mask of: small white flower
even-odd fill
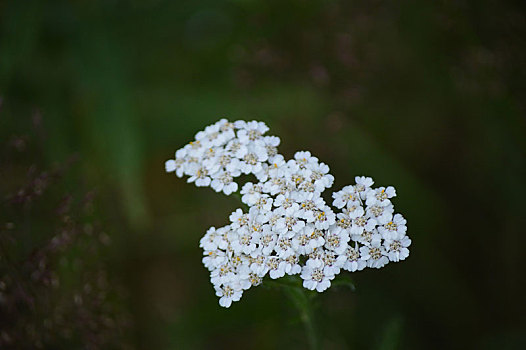
[[[358,235],[352,235],[351,238],[353,241],[358,242],[365,245],[370,245],[374,242],[376,241],[380,242],[382,239],[382,235],[379,234],[377,229],[373,228],[371,231],[365,230]]]
[[[260,277],[264,276],[266,272],[266,264],[267,254],[266,254],[259,252],[255,252],[251,258],[250,271],[256,275]]]
[[[295,188],[293,184],[287,181],[283,181],[279,189],[279,193],[286,196],[290,196],[290,195],[294,190],[295,192]]]
[[[165,162],[165,171],[168,172],[173,172],[177,169],[177,165],[175,161],[176,160],[170,159]]]
[[[334,252],[337,254],[343,254],[347,248],[350,237],[345,230],[338,229],[338,226],[332,226],[328,231],[325,238],[325,248]]]
[[[382,226],[378,226],[378,230],[382,235],[384,239],[387,239],[393,237],[397,234],[401,235],[405,234],[407,230],[406,221],[401,214],[395,214],[392,220],[386,223]]]
[[[315,219],[314,223],[316,228],[325,230],[335,223],[336,217],[333,211],[327,206],[324,206],[326,207],[320,209],[315,212]]]
[[[278,154],[269,159],[269,164],[270,162],[268,174],[270,178],[284,178],[288,170],[283,156]]]
[[[325,249],[322,247],[318,247],[314,249],[313,250],[312,252],[308,254],[308,258],[312,260],[319,260],[324,261],[322,260],[325,254]]]
[[[242,202],[250,206],[254,205],[261,197],[262,195],[262,189],[261,185],[252,183],[253,182],[249,182],[245,184],[241,190],[242,198]]]
[[[275,246],[278,239],[278,235],[274,232],[271,230],[270,225],[264,225],[263,228],[259,242],[259,246],[261,250],[262,254],[266,255],[267,256],[271,254],[274,249]]]
[[[363,232],[366,231],[370,231],[374,229],[376,225],[376,220],[372,218],[368,218],[364,216],[360,216],[352,220],[351,228],[350,233],[353,235],[359,235]]]
[[[276,224],[274,226],[274,231],[288,238],[291,238],[305,226],[305,222],[293,214],[293,215],[284,216],[277,220]],[[275,212],[283,214],[280,209],[276,209]]]
[[[233,123],[235,128],[238,129],[245,129],[247,124],[247,122],[242,120],[238,120]]]
[[[299,151],[294,154],[294,159],[300,168],[306,168],[310,165],[319,163],[318,162],[318,158],[312,156],[310,152],[308,151]]]
[[[334,181],[334,177],[329,173],[329,166],[323,163],[317,164],[311,164],[308,169],[311,171],[310,176],[310,180],[315,184],[316,191],[321,192],[327,188],[331,187]]]
[[[314,227],[312,224],[308,224],[293,237],[291,243],[294,250],[297,254],[301,255],[305,255],[310,253],[316,248],[322,246],[324,242],[323,237],[320,245],[320,242],[312,238],[314,231]]]
[[[211,178],[209,176],[210,174],[209,170],[204,167],[200,166],[196,166],[189,169],[191,177],[187,180],[188,183],[195,182],[196,187],[202,187],[209,186],[211,182]]]
[[[240,176],[240,172],[231,173],[227,171],[222,171],[216,174],[211,182],[211,186],[217,193],[222,191],[225,195],[229,195],[233,192],[237,191],[238,187],[238,184],[234,182],[234,177]]]
[[[294,216],[295,216],[299,215],[298,210],[299,212],[299,204],[293,199],[284,195],[281,194],[276,197],[276,200],[274,201],[274,205],[277,209],[275,210],[283,215]]]
[[[366,197],[366,206],[372,206],[376,205],[381,206],[386,206],[392,203],[389,199],[396,196],[396,192],[393,186],[386,187],[388,188],[381,187],[377,189],[368,191]]]
[[[247,143],[255,141],[260,140],[265,132],[268,131],[268,127],[263,122],[251,121],[242,126],[238,127],[242,130],[238,130],[238,138],[243,142]],[[242,124],[237,124],[240,125]]]
[[[180,155],[182,153],[186,154],[186,150],[184,148],[179,150],[176,153],[176,157],[173,164],[169,165],[164,165],[167,167],[167,171],[172,169],[172,167],[173,167],[177,177],[182,178],[185,173],[188,166],[188,163],[184,155]]]
[[[402,236],[396,235],[394,239],[386,239],[384,243],[385,248],[390,261],[397,262],[401,260],[405,260],[409,256],[409,252],[408,248],[411,244],[411,240],[406,236]]]
[[[344,212],[337,214],[337,219],[335,224],[336,226],[335,230],[336,229],[340,231],[344,231],[346,234],[350,234],[350,230],[352,222],[352,219]]]
[[[279,264],[279,265],[278,269],[283,271],[288,275],[293,275],[298,274],[300,273],[302,268],[299,264],[299,258],[295,255],[289,255],[288,257],[282,260]]]
[[[242,253],[238,254],[236,254],[232,251],[228,250],[229,260],[229,264],[233,267],[234,275],[237,276],[238,271],[244,266],[248,268],[250,265],[250,256]]]
[[[218,146],[224,141],[220,137],[220,128],[217,123],[206,127],[204,131],[200,131],[195,135],[195,139],[201,143],[202,143],[204,147],[211,147]]]
[[[374,218],[379,225],[383,225],[392,220],[393,214],[394,209],[392,204],[390,204],[386,206],[372,205],[374,206],[368,206],[366,211],[367,217],[372,218]]]
[[[225,148],[229,155],[238,159],[238,160],[243,158],[248,152],[248,148],[246,144],[239,141],[240,140],[236,138],[231,140],[230,140],[227,144]]]
[[[256,208],[261,211],[265,212],[269,212],[272,208],[273,199],[266,195],[263,195],[253,203],[253,207]]]
[[[361,260],[365,261],[368,267],[380,268],[386,265],[389,261],[386,251],[379,241],[373,241],[370,246],[364,246],[360,248]]]
[[[263,186],[268,179],[269,177],[269,166],[266,162],[262,162],[261,165],[261,169],[259,172],[255,173],[254,174],[254,175],[262,186]]]
[[[355,179],[356,184],[355,187],[356,192],[361,196],[359,197],[363,200],[366,199],[367,194],[371,188],[371,187],[374,183],[374,182],[371,177],[360,176],[356,176]]]
[[[347,204],[346,208],[342,209],[342,212],[348,216],[351,220],[364,215],[365,211],[360,201],[349,201]]]
[[[226,263],[228,259],[226,255],[226,253],[221,250],[205,250],[204,252],[204,256],[202,260],[203,263],[206,268],[210,271],[216,270],[218,268],[222,265]]]
[[[267,222],[271,230],[275,231],[275,226],[277,223],[282,217],[281,213],[275,210],[267,213],[266,212],[266,216]]]
[[[325,243],[325,233],[323,230],[316,228],[315,227],[311,234],[311,246],[315,248],[317,248],[323,246]]]
[[[236,211],[231,214],[229,218],[232,224],[231,225],[232,229],[236,229],[238,228],[247,226],[249,222],[249,214],[245,213],[243,213],[242,209],[238,208]]]
[[[235,278],[234,271],[233,267],[228,261],[222,264],[212,271],[210,275],[212,284],[217,285],[219,285],[232,282]]]
[[[334,276],[340,273],[340,269],[342,268],[345,263],[346,259],[346,255],[339,255],[332,251],[325,250],[323,256],[322,254],[322,258],[324,265],[324,273],[327,275],[332,275]]]
[[[290,184],[291,188],[294,188],[295,190],[306,191],[305,187],[305,183],[308,182],[308,179],[310,175],[310,171],[305,169],[299,169],[301,170],[293,171],[289,171],[286,175],[286,179],[288,184]]]
[[[281,259],[285,259],[295,254],[295,252],[292,245],[292,239],[284,236],[280,236],[278,239],[274,249],[276,253]]]
[[[267,258],[266,265],[266,269],[268,272],[271,279],[276,279],[284,276],[285,272],[282,265],[281,269],[280,266],[281,259],[275,256],[271,256]]]
[[[262,169],[261,161],[264,161],[264,159],[261,159],[259,155],[251,152],[246,154],[240,160],[239,167],[240,171],[245,174],[250,174],[250,173],[254,174],[260,172]]]
[[[221,307],[229,308],[233,302],[240,300],[243,292],[241,288],[235,289],[231,284],[226,284],[222,286],[216,286],[215,288],[216,292],[216,296],[220,297],[219,303]]]
[[[249,254],[255,251],[258,243],[259,243],[260,233],[254,230],[240,229],[237,234],[237,239],[232,240],[232,248],[234,253],[238,254],[242,253]]]
[[[354,187],[355,186],[348,185],[350,186],[346,186],[341,190],[332,194],[332,195],[334,199],[333,204],[336,207],[340,209],[346,206],[348,202],[354,202],[358,200],[359,199],[359,195],[356,191]]]
[[[222,119],[216,123],[219,127],[220,131],[221,132],[219,136],[220,140],[220,144],[224,144],[235,137],[234,124],[225,119]]]
[[[216,231],[215,227],[210,227],[207,231],[205,235],[201,238],[200,243],[200,247],[204,249],[205,250],[214,250],[218,249],[218,244],[219,242],[222,238],[222,236],[217,234]]]
[[[252,286],[257,286],[261,284],[262,282],[262,277],[254,273],[250,273],[249,276],[249,280]]]
[[[276,195],[276,194],[280,193],[282,188],[285,183],[285,179],[280,177],[275,177],[277,178],[272,178],[263,183],[263,191],[272,195]]]
[[[188,157],[191,158],[195,157],[196,158],[201,158],[205,148],[201,141],[197,140],[196,141],[192,141],[187,145],[184,148]]]
[[[334,277],[334,275],[327,275],[324,270],[324,263],[320,260],[315,260],[309,259],[306,264],[303,268],[301,273],[301,277],[303,280],[303,286],[307,289],[311,290],[315,290],[319,292],[322,292],[331,286],[331,281]]]
[[[266,136],[262,138],[265,145],[266,146],[264,146],[269,157],[273,157],[278,155],[277,147],[279,146],[280,142],[280,141],[279,137],[273,136]]]
[[[240,265],[236,270],[234,283],[232,281],[233,286],[234,286],[239,289],[245,290],[249,289],[252,285],[251,281],[250,280],[251,269],[246,265]]]
[[[324,200],[322,198],[311,193],[307,194],[309,195],[302,196],[299,207],[299,211],[298,216],[304,219],[308,222],[314,222],[316,219],[316,215],[318,211],[323,210],[327,207]]]
[[[354,247],[348,246],[347,249],[344,254],[347,259],[344,265],[343,264],[343,269],[352,272],[363,270],[366,266],[366,261],[360,259],[360,255],[359,248],[357,244],[356,243]]]

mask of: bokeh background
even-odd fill
[[[0,1],[0,191],[2,206],[0,213],[0,342],[2,348],[91,349],[238,349],[303,348],[308,344],[295,310],[281,293],[259,287],[244,294],[243,300],[226,310],[219,307],[201,258],[198,240],[210,225],[221,226],[238,205],[235,199],[194,187],[164,172],[164,162],[199,130],[221,118],[265,121],[282,141],[281,152],[290,158],[296,150],[309,150],[330,165],[337,189],[353,181],[355,175],[372,175],[377,184],[397,187],[396,209],[405,215],[413,243],[409,260],[378,270],[366,270],[352,275],[357,290],[332,289],[320,296],[317,317],[324,349],[526,349],[525,255],[526,141],[526,10],[523,1],[402,1],[273,0],[9,1]]]

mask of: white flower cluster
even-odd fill
[[[265,162],[277,154],[277,147],[280,142],[279,137],[262,136],[269,129],[264,123],[255,121],[247,122],[243,121],[229,122],[225,119],[221,119],[220,121],[207,127],[196,134],[195,140],[177,151],[174,159],[166,161],[165,166],[167,172],[176,172],[178,177],[189,176],[188,182],[194,182],[197,187],[210,186],[217,192],[221,191],[227,195],[238,190],[238,185],[233,179],[243,174],[255,174],[258,178],[265,175]]]
[[[263,123],[238,121],[231,123],[223,119],[195,135],[197,139],[176,152],[176,158],[165,163],[167,172],[176,172],[177,176],[189,175],[188,182],[194,182],[198,186],[209,186],[228,195],[238,190],[239,186],[233,179],[243,174],[254,174],[258,183],[247,182],[241,189],[241,199],[248,207],[248,213],[239,208],[230,215],[230,224],[220,228],[211,227],[200,241],[204,254],[203,263],[208,270],[221,306],[227,307],[241,298],[243,291],[260,284],[265,276],[275,279],[288,275],[300,274],[305,288],[321,292],[330,287],[331,281],[342,269],[352,272],[368,267],[379,268],[392,261],[404,260],[409,254],[410,239],[406,235],[406,220],[399,214],[394,214],[394,208],[390,200],[396,195],[394,187],[372,189],[372,178],[355,177],[356,184],[333,193],[333,205],[342,211],[335,213],[320,195],[324,190],[331,187],[334,179],[329,173],[329,167],[307,152],[297,152],[292,159],[287,161],[276,151],[280,141],[277,137],[263,135],[269,128]]]

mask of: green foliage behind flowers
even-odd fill
[[[104,248],[111,239],[94,217],[94,192],[88,192],[79,197],[79,189],[71,190],[63,178],[71,177],[70,170],[73,161],[56,165],[49,169],[39,159],[38,151],[44,140],[34,135],[42,132],[39,115],[35,114],[32,120],[33,128],[26,127],[25,134],[3,135],[1,149],[2,158],[0,166],[1,187],[0,228],[0,348],[5,349],[59,348],[68,349],[79,347],[89,349],[112,348],[127,348],[125,334],[131,320],[119,306],[118,290],[108,274],[104,253]]]
[[[6,145],[11,134],[23,135],[17,125],[36,108],[40,109],[47,142],[23,162],[28,166],[39,160],[38,174],[77,153],[77,165],[59,183],[69,188],[48,201],[47,192],[32,213],[40,235],[61,222],[56,215],[43,215],[59,205],[63,193],[72,194],[74,208],[86,191],[72,192],[79,182],[97,190],[96,220],[102,221],[113,242],[107,257],[129,293],[134,346],[151,349],[247,348],[298,348],[305,345],[303,331],[288,321],[291,310],[279,293],[255,290],[251,297],[227,310],[218,310],[207,276],[203,276],[198,241],[206,228],[224,220],[238,202],[209,191],[197,191],[165,174],[160,164],[171,155],[174,145],[184,144],[189,136],[220,118],[261,120],[288,141],[280,150],[289,159],[298,149],[307,149],[330,165],[338,188],[349,182],[347,175],[360,173],[374,178],[380,184],[393,184],[402,195],[396,205],[411,224],[412,254],[402,265],[388,265],[380,275],[364,271],[355,274],[356,291],[340,290],[323,294],[318,322],[324,348],[389,349],[442,349],[447,348],[526,349],[524,286],[524,208],[526,168],[525,9],[521,1],[362,1],[152,0],[130,1],[0,0],[0,95],[4,98],[0,124],[0,143]],[[27,168],[20,168],[0,184],[5,194],[25,185]],[[33,236],[27,236],[18,242],[32,242]]]

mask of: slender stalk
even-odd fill
[[[288,280],[284,282],[274,280],[272,281],[265,281],[264,284],[270,287],[281,289],[290,300],[297,310],[305,332],[311,350],[315,350],[319,349],[318,334],[314,319],[314,310],[313,299],[317,294],[312,294],[297,284],[298,280]]]
[[[305,293],[305,292],[299,289],[295,290],[290,287],[284,288],[284,290],[291,300],[298,311],[309,343],[309,348],[312,350],[318,350],[318,336],[313,317],[314,315],[312,304],[310,298]],[[301,299],[297,297],[297,293],[301,293],[302,295]],[[304,297],[305,302],[301,301]]]
[[[301,281],[295,276],[290,276],[281,279],[282,281],[273,280],[271,281],[265,281],[263,285],[273,288],[281,289],[290,300],[298,312],[308,340],[310,350],[319,350],[318,335],[314,320],[314,316],[313,299],[317,294],[306,290],[301,285]],[[238,191],[231,194],[234,194],[248,211],[248,206],[241,201],[241,195]]]

